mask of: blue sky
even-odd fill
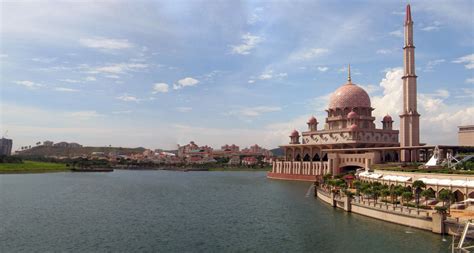
[[[329,94],[346,81],[347,63],[351,64],[354,82],[362,86],[370,93],[377,122],[389,112],[398,124],[398,114],[401,107],[401,74],[405,1],[238,1],[1,1],[0,83],[1,87],[1,132],[6,131],[16,147],[46,140],[78,142],[85,145],[143,146],[150,148],[172,148],[191,140],[217,148],[226,143],[234,143],[243,147],[257,143],[269,148],[288,142],[288,134],[294,128],[304,131],[306,119],[313,115],[323,122]],[[457,144],[457,125],[474,123],[474,1],[412,1],[411,5],[415,28],[416,61],[423,142]]]

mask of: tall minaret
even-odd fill
[[[411,16],[410,4],[406,6],[406,17],[404,27],[404,31],[405,41],[403,49],[404,51],[404,76],[402,77],[403,81],[403,104],[402,113],[400,116],[401,121],[400,124],[400,143],[401,147],[418,146],[420,145],[419,138],[419,118],[420,116],[417,111],[417,77],[415,73],[415,49],[413,41],[413,22]],[[418,151],[402,150],[401,153],[401,161],[406,162],[418,161]]]

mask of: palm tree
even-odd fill
[[[444,207],[447,201],[448,203],[448,213],[450,213],[450,208],[451,202],[454,198],[454,195],[452,191],[450,190],[444,189],[439,192],[438,197],[439,200],[443,201],[443,205]]]
[[[413,193],[409,191],[406,191],[402,193],[402,199],[404,202],[405,205],[405,201],[408,202],[412,200],[413,198]]]
[[[426,188],[426,184],[422,181],[421,180],[417,180],[413,182],[412,187],[413,187],[415,192],[416,201],[417,209],[419,204],[420,193],[422,192],[422,188]]]
[[[391,193],[389,189],[382,189],[380,193],[380,194],[384,201],[385,200],[386,202],[386,197],[390,195]]]
[[[376,184],[372,187],[374,202],[375,200],[375,205],[377,202],[379,194],[380,196],[381,190],[381,185],[377,184]]]
[[[397,206],[398,202],[398,197],[402,195],[404,191],[404,187],[400,186],[402,185],[398,185],[394,187],[395,204],[395,208]]]
[[[360,193],[360,189],[362,185],[362,182],[358,180],[357,180],[353,182],[353,186],[354,186],[356,190],[356,194],[359,195]]]
[[[425,189],[427,190],[423,190],[421,193],[421,196],[424,197],[425,201],[425,206],[426,204],[426,203],[429,198],[433,198],[435,197],[435,193],[434,191],[430,189]]]

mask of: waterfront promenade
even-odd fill
[[[352,196],[352,197],[329,190],[327,187],[318,187],[315,187],[315,196],[320,200],[336,208],[344,209],[344,211],[362,215],[373,218],[393,223],[430,231],[434,233],[441,234],[459,235],[460,231],[465,221],[472,219],[473,216],[469,217],[465,216],[456,216],[447,217],[446,213],[438,212],[432,209],[425,209],[394,204],[386,202],[378,201],[368,198],[364,198],[360,196]]]

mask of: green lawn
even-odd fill
[[[13,173],[37,173],[52,172],[69,171],[70,169],[65,164],[61,163],[40,162],[32,161],[25,161],[22,163],[0,163],[0,174]]]

